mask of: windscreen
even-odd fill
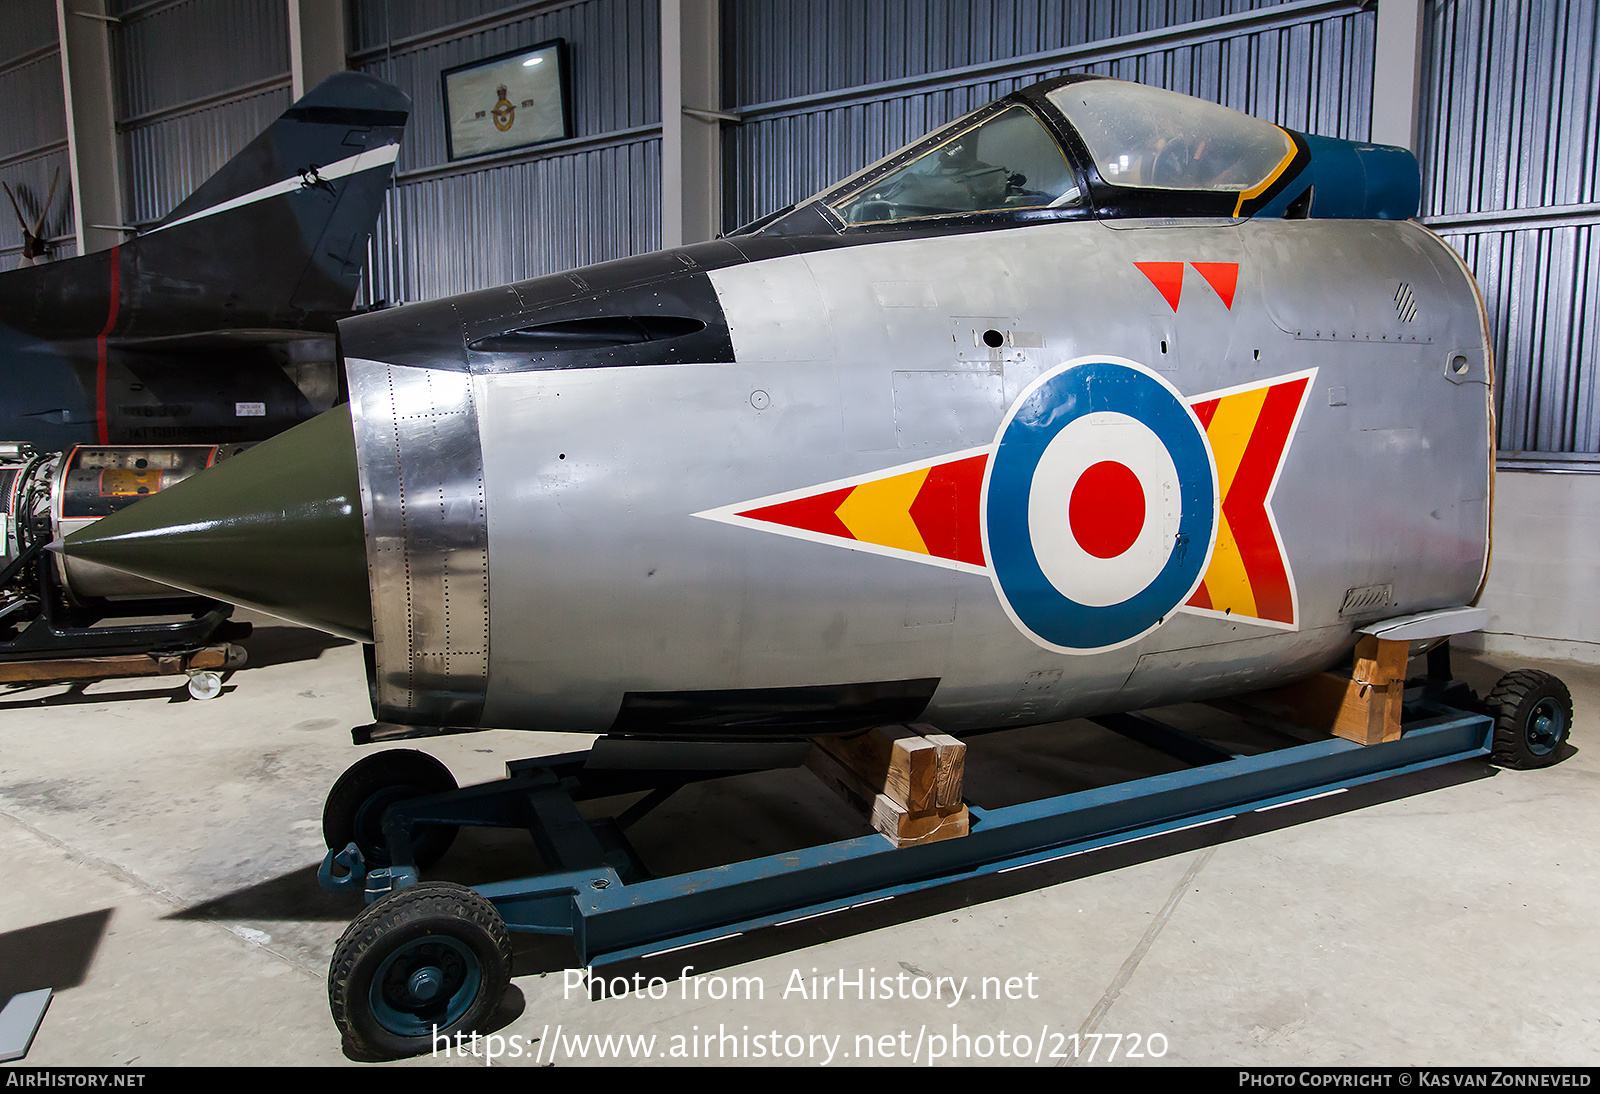
[[[1029,109],[1017,104],[970,127],[958,128],[931,146],[922,141],[898,155],[906,160],[863,185],[845,184],[821,199],[848,225],[1019,209],[1047,208],[1073,204],[1081,198],[1076,179],[1056,141]]]

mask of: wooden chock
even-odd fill
[[[852,771],[876,792],[882,792],[908,810],[925,810],[934,806],[936,790],[937,747],[912,729],[902,725],[887,725],[850,738],[819,738],[814,743]]]
[[[937,733],[932,725],[884,725],[850,738],[817,738],[807,760],[807,766],[897,847],[967,835],[969,827],[968,812],[960,797],[966,745],[953,737]]]
[[[935,732],[923,733],[924,738],[937,747],[935,806],[939,808],[952,807],[961,803],[963,795],[965,744],[952,736]],[[914,727],[932,729],[931,725]]]
[[[1324,672],[1288,686],[1247,696],[1238,701],[1243,705],[1303,727],[1337,736],[1365,746],[1400,739],[1403,692],[1410,642],[1363,636],[1357,644],[1352,677]]]
[[[1370,635],[1363,635],[1356,645],[1353,679],[1359,682],[1379,686],[1386,686],[1392,683],[1404,683],[1409,657],[1410,642],[1403,640],[1388,640]]]

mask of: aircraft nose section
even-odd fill
[[[66,554],[364,642],[372,642],[372,617],[358,475],[351,417],[347,404],[328,412],[67,537],[61,548]]]

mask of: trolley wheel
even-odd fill
[[[457,783],[447,767],[434,757],[416,750],[394,749],[369,755],[347,769],[334,784],[326,799],[322,824],[325,843],[330,850],[340,850],[354,841],[369,868],[391,866],[392,861],[382,827],[385,809],[397,802],[458,789]],[[412,830],[413,863],[421,870],[434,863],[447,851],[459,831],[456,825],[428,825]]]
[[[189,673],[187,689],[190,696],[197,700],[206,700],[214,698],[220,694],[222,689],[222,679],[219,673],[207,670]]]
[[[1541,768],[1553,764],[1570,731],[1573,709],[1569,689],[1559,678],[1538,670],[1518,670],[1502,676],[1485,701],[1496,720],[1491,759],[1497,764],[1518,769]]]
[[[329,1004],[335,1023],[353,1046],[384,1059],[429,1052],[436,1036],[453,1040],[455,1033],[479,1030],[497,1011],[509,984],[512,960],[509,932],[493,904],[471,889],[451,883],[426,882],[401,889],[373,904],[351,923],[336,946],[329,970]]]

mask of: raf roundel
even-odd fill
[[[1180,394],[1162,378],[1135,363],[1109,357],[1070,362],[1040,377],[1017,401],[1000,429],[983,490],[984,541],[994,583],[1007,612],[1036,642],[1061,652],[1086,653],[1118,647],[1149,633],[1194,593],[1204,575],[1216,534],[1218,489],[1214,459],[1201,424]]]

